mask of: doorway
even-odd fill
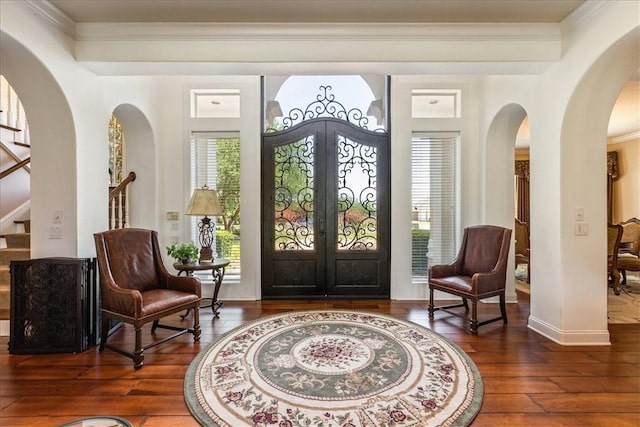
[[[262,134],[262,298],[390,298],[390,139],[388,133],[369,131],[342,119],[322,117],[305,121],[286,130]]]

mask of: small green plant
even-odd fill
[[[188,243],[181,243],[183,244],[174,243],[166,247],[167,254],[175,259],[184,262],[182,263],[197,260],[199,252],[198,249],[192,241]]]

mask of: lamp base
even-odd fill
[[[213,252],[211,246],[206,246],[208,247],[201,247],[200,252],[199,262],[212,262],[213,260]]]

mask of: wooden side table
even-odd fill
[[[210,262],[201,262],[189,264],[184,264],[180,262],[173,263],[173,267],[178,271],[178,275],[184,273],[187,275],[192,276],[195,271],[206,271],[211,270],[213,279],[214,289],[213,298],[203,298],[203,300],[211,300],[211,304],[206,304],[200,307],[202,308],[211,307],[213,313],[215,318],[219,318],[219,309],[224,304],[217,299],[219,291],[225,272],[225,267],[229,264],[230,260],[223,258],[217,258]],[[189,314],[189,309],[185,314],[181,316],[183,319]]]

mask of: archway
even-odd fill
[[[129,197],[130,203],[129,226],[153,229],[158,229],[157,199],[156,150],[154,135],[147,117],[136,107],[130,104],[122,104],[114,109],[113,114],[121,124],[126,140],[125,148],[126,166],[125,175],[131,171],[136,172],[136,181],[130,186]],[[145,203],[139,203],[142,199]]]
[[[499,225],[514,229],[514,189],[513,185],[516,136],[523,121],[527,114],[524,108],[517,104],[508,104],[500,109],[492,121],[487,134],[486,164],[485,181],[485,204],[486,208],[485,219],[486,223]],[[507,302],[517,302],[517,297],[515,291],[515,279],[513,274],[507,274],[507,289],[506,296]],[[510,265],[515,267],[514,254],[514,243],[515,236],[512,232],[512,244],[510,250]]]
[[[76,256],[78,245],[77,239],[76,178],[76,137],[74,131],[74,123],[69,104],[56,80],[41,62],[25,47],[5,32],[0,32],[2,43],[0,47],[0,71],[15,90],[19,97],[29,118],[31,149],[31,256],[35,258],[47,256]],[[62,238],[49,238],[49,228],[52,222],[52,209],[62,212]]]
[[[563,122],[561,140],[563,145],[562,150],[571,161],[566,160],[561,164],[566,172],[562,187],[575,190],[562,193],[562,209],[572,221],[578,206],[584,212],[589,235],[575,237],[564,242],[562,250],[565,255],[565,277],[572,279],[580,276],[578,292],[576,279],[565,281],[571,286],[564,291],[572,296],[571,303],[579,306],[594,319],[607,326],[607,289],[602,278],[606,277],[606,243],[607,205],[606,172],[607,130],[614,105],[621,91],[640,65],[640,28],[636,27],[603,52],[584,75],[578,84],[569,101]]]

